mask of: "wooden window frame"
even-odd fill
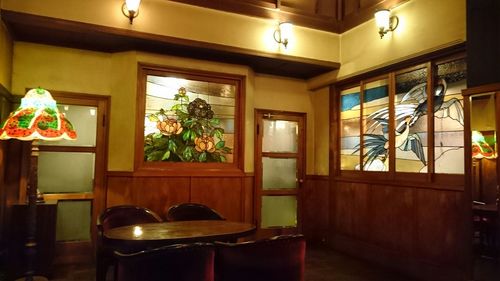
[[[134,174],[141,176],[163,176],[167,175],[186,176],[242,176],[244,173],[243,169],[244,143],[243,145],[244,132],[245,81],[246,77],[242,75],[237,75],[225,73],[213,72],[198,70],[139,63],[138,65],[136,123],[136,133],[134,159]],[[157,162],[150,162],[144,161],[144,125],[146,90],[146,77],[149,75],[164,76],[174,76],[180,78],[219,83],[223,83],[235,85],[237,93],[235,100],[234,145],[232,153],[233,157],[233,163],[215,163]]]
[[[330,158],[333,163],[331,173],[339,181],[375,182],[383,184],[404,181],[410,186],[425,186],[429,188],[459,190],[463,184],[465,174],[449,174],[435,173],[434,168],[434,116],[432,98],[430,92],[434,87],[436,70],[436,65],[467,57],[464,51],[460,49],[449,52],[443,50],[442,54],[435,54],[415,60],[413,63],[403,62],[391,67],[385,68],[380,71],[362,75],[356,78],[351,78],[344,82],[339,82],[331,87],[331,110],[332,114],[331,121],[331,154]],[[340,121],[340,93],[344,90],[354,87],[360,87],[360,95],[361,103],[363,102],[362,97],[365,84],[387,76],[389,83],[389,108],[391,121],[394,117],[394,103],[396,76],[401,73],[405,73],[420,68],[427,68],[427,96],[429,105],[427,108],[427,130],[428,134],[427,147],[427,155],[428,169],[426,173],[406,172],[396,172],[394,140],[395,134],[392,122],[389,125],[389,171],[385,172],[357,170],[341,170],[340,143],[341,134]],[[360,143],[362,143],[363,121],[360,114]],[[362,148],[360,154],[361,164],[363,150]]]

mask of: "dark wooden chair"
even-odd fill
[[[129,225],[147,223],[162,222],[162,219],[155,213],[149,209],[131,205],[121,205],[107,208],[97,219],[97,231],[96,258],[96,281],[105,281],[108,268],[115,263],[115,259],[113,255],[113,249],[108,244],[104,235],[104,231],[112,228]]]
[[[116,281],[141,281],[145,280],[150,281],[170,280],[181,281],[214,281],[214,245],[207,243],[194,243],[192,244],[177,244],[131,254],[123,254],[115,251],[115,255],[118,261],[117,268]]]
[[[167,212],[166,217],[167,221],[179,221],[202,220],[224,220],[226,219],[214,210],[205,205],[197,203],[180,203],[182,204],[175,205],[170,207]]]
[[[215,275],[217,281],[252,281],[256,280],[263,281],[304,281],[305,257],[305,251],[306,243],[303,235],[283,235],[267,239],[238,243],[228,243],[216,242]]]

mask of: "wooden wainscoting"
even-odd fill
[[[194,202],[204,204],[216,210],[227,219],[237,221],[254,222],[253,209],[253,199],[254,193],[253,182],[253,174],[245,174],[241,176],[216,176],[208,177],[186,176],[156,176],[152,177],[136,176],[130,172],[107,172],[106,207],[125,204],[130,204],[137,205],[149,208],[163,217],[170,206],[185,202]]]
[[[332,221],[331,228],[331,241],[328,241],[334,248],[358,257],[364,258],[412,275],[421,280],[464,280],[464,256],[463,252],[464,230],[464,192],[456,187],[450,188],[436,188],[409,186],[372,184],[368,183],[338,181],[333,184],[333,200],[331,208]]]
[[[330,191],[329,184],[329,176],[311,175],[306,175],[306,181],[301,190],[302,208],[302,232],[307,239],[307,242],[316,244],[325,243],[328,235],[329,217],[329,195]]]

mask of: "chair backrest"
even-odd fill
[[[192,244],[177,244],[131,254],[123,254],[115,251],[115,256],[118,260],[116,281],[140,281],[144,280],[151,281],[167,280],[184,281],[214,281],[214,245],[207,243],[194,243]]]
[[[169,221],[179,221],[202,220],[224,220],[226,219],[214,210],[205,205],[197,203],[184,203],[176,205],[170,207],[167,212],[166,219]]]
[[[306,243],[303,235],[283,235],[267,239],[240,243],[226,243],[216,242],[215,276],[217,281],[250,281],[254,280],[265,281],[304,281],[305,257],[305,251]]]
[[[149,223],[160,222],[162,221],[161,217],[149,209],[142,207],[130,205],[120,205],[107,208],[98,218],[97,222],[97,226],[99,231],[104,231],[108,229],[123,226],[144,223]]]

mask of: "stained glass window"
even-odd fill
[[[463,101],[461,91],[466,88],[466,63],[465,59],[461,59],[437,65],[437,69],[436,86],[434,102],[434,123],[435,129],[434,134],[435,173],[464,174],[464,124]]]
[[[427,110],[427,68],[422,68],[396,75],[396,95],[394,101],[394,118],[395,142],[396,171],[401,172],[419,172],[423,173],[427,172]]]
[[[386,171],[422,174],[431,172],[445,174],[464,174],[464,121],[463,102],[461,91],[466,88],[466,62],[463,56],[455,56],[434,61],[389,73],[383,78],[360,80],[358,86],[341,88],[340,95],[340,170]],[[433,164],[433,170],[429,169],[429,162]],[[434,131],[428,132],[431,125]],[[431,100],[433,108],[428,107]],[[414,179],[423,179],[419,175]],[[389,163],[393,158],[395,163]]]
[[[388,83],[387,79],[382,79],[376,81],[367,83],[364,87],[363,94],[363,145],[363,170],[378,171],[388,171],[389,163],[388,146],[389,98]]]
[[[340,121],[341,147],[341,170],[352,170],[359,169],[360,160],[359,156],[360,136],[360,87],[358,86],[341,91],[340,103],[341,105]]]

